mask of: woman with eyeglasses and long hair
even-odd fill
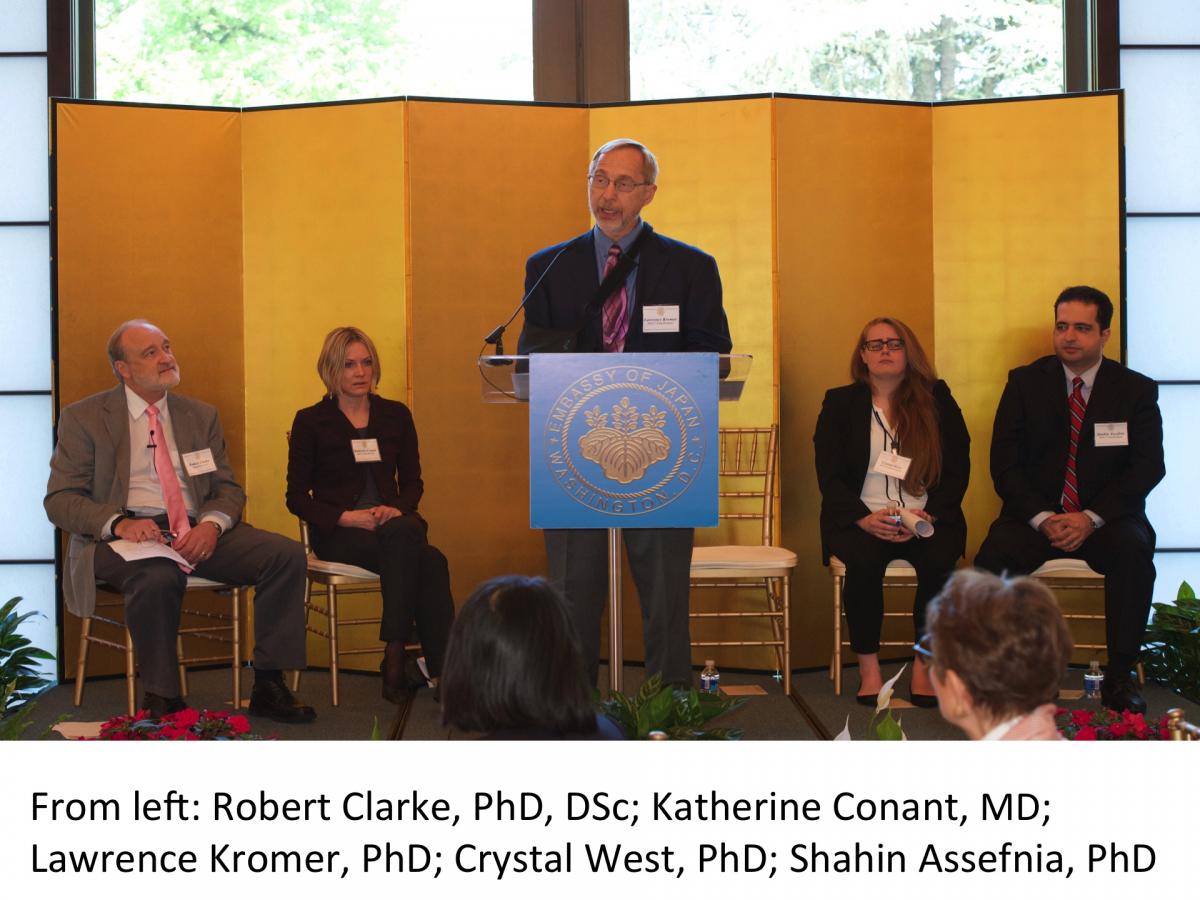
[[[327,393],[321,401],[296,413],[290,434],[286,497],[287,508],[308,523],[313,552],[322,560],[352,564],[380,574],[382,601],[380,639],[386,643],[382,671],[384,699],[395,704],[426,683],[416,661],[405,649],[416,627],[431,678],[438,678],[454,613],[446,556],[427,542],[428,525],[417,511],[423,492],[416,428],[407,405],[377,395],[381,369],[374,341],[357,327],[340,327],[327,334],[316,367]]]
[[[814,435],[817,477],[822,496],[820,520],[824,560],[836,555],[846,566],[843,600],[853,650],[858,657],[861,682],[856,699],[864,705],[874,706],[883,683],[878,656],[883,614],[883,576],[890,561],[904,559],[917,571],[918,586],[913,604],[913,623],[918,641],[924,632],[925,605],[938,593],[965,551],[966,526],[960,505],[969,480],[969,436],[960,410],[910,328],[897,318],[885,317],[871,320],[863,327],[850,361],[851,384],[827,391]],[[932,707],[937,703],[925,664],[914,659],[910,697],[915,706]]]
[[[927,609],[928,634],[914,648],[928,666],[943,718],[960,728],[972,740],[1059,740],[1055,722],[1056,698],[1072,652],[1072,639],[1053,593],[1043,584],[1029,577],[1006,579],[974,569],[956,572]]]

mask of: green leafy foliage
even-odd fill
[[[29,724],[29,716],[34,705],[33,698],[50,682],[39,674],[38,662],[55,658],[49,653],[33,646],[30,640],[19,633],[19,626],[37,613],[31,612],[18,615],[16,609],[22,598],[16,596],[0,607],[0,739],[17,739]]]
[[[970,99],[1055,93],[1063,91],[1063,0],[829,0],[773,0],[769,3],[748,3],[741,0],[640,0],[630,6],[631,87],[633,100],[775,91],[924,101]]]
[[[897,741],[907,740],[898,718],[893,717],[891,709],[889,707],[877,721],[873,720],[875,736],[878,740]]]
[[[1166,684],[1189,700],[1200,703],[1200,604],[1191,585],[1185,581],[1181,584],[1174,604],[1153,604],[1153,617],[1145,636],[1141,658],[1147,675]]]
[[[612,691],[606,700],[596,700],[599,711],[622,727],[628,737],[641,740],[649,739],[651,732],[661,732],[673,740],[738,740],[744,732],[738,728],[707,728],[707,724],[714,718],[739,707],[745,702],[743,698],[722,698],[716,695],[699,693],[695,688],[687,690],[663,685],[661,675],[655,674],[643,684],[637,693],[631,697],[619,691]]]

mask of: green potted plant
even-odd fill
[[[662,685],[661,674],[656,673],[631,697],[619,691],[611,691],[607,699],[597,701],[598,710],[620,726],[630,739],[715,740],[738,740],[744,731],[738,728],[707,728],[711,720],[744,704],[744,698],[722,698],[716,695]]]
[[[19,633],[18,629],[25,621],[38,613],[30,612],[18,615],[16,608],[23,598],[15,597],[0,607],[0,740],[16,740],[30,726],[29,718],[35,705],[34,697],[51,682],[39,674],[37,662],[54,659],[49,652],[33,646],[30,640]]]
[[[1182,581],[1174,604],[1153,603],[1154,613],[1143,642],[1142,660],[1146,675],[1164,683],[1192,702],[1200,703],[1200,604],[1189,582]]]

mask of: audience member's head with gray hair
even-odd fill
[[[976,570],[962,570],[953,575],[927,609],[927,633],[918,649],[927,659],[943,717],[963,730],[971,739],[1055,739],[1054,703],[1072,651],[1071,637],[1054,595],[1046,586],[1031,577],[1003,578]]]

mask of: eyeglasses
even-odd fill
[[[864,341],[861,346],[866,350],[874,352],[880,352],[885,348],[894,352],[902,349],[906,345],[903,339],[891,339],[887,340],[877,339]]]
[[[604,191],[611,183],[619,193],[630,193],[637,187],[644,186],[650,182],[635,182],[631,179],[627,178],[619,178],[613,181],[606,175],[599,173],[588,176],[588,179],[594,189]]]
[[[921,656],[928,666],[933,663],[934,655],[931,649],[927,646],[929,639],[929,635],[925,634],[918,642],[913,645],[911,649]]]

